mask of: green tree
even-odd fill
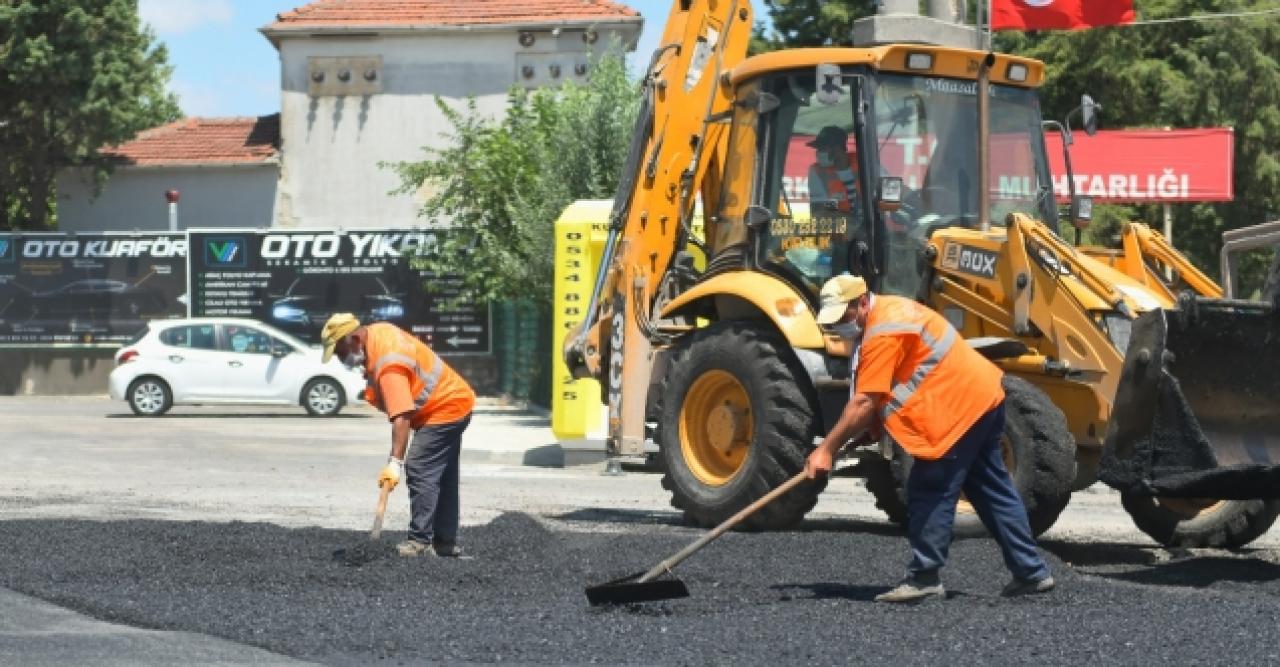
[[[1198,266],[1216,276],[1222,231],[1274,219],[1280,208],[1280,22],[1274,14],[1251,17],[1192,21],[1036,34],[1000,33],[995,48],[1038,58],[1047,64],[1047,82],[1042,91],[1045,116],[1061,119],[1079,103],[1080,94],[1087,92],[1104,105],[1103,124],[1111,128],[1168,127],[1181,128],[1227,126],[1235,128],[1235,202],[1212,204],[1180,204],[1173,207],[1174,242]],[[1224,13],[1276,8],[1274,1],[1238,0],[1144,0],[1139,6],[1143,20],[1189,17],[1199,13]],[[1101,225],[1097,235],[1105,240],[1118,218],[1141,219],[1158,229],[1162,224],[1162,207],[1155,204],[1120,208],[1111,225]],[[1260,260],[1244,265],[1244,273],[1261,275],[1266,269]]]
[[[426,148],[426,160],[385,165],[397,170],[402,182],[401,193],[415,193],[425,186],[430,195],[419,212],[427,220],[448,220],[455,232],[447,236],[437,252],[420,260],[428,271],[460,274],[469,293],[479,301],[530,300],[545,311],[551,306],[553,285],[554,222],[572,200],[613,197],[638,110],[639,96],[636,86],[628,80],[623,58],[616,52],[593,61],[588,84],[529,90],[513,88],[505,115],[494,120],[478,114],[474,99],[458,110],[439,98],[435,101],[452,126],[445,148]]]
[[[92,167],[99,184],[105,179],[108,169],[96,152],[100,147],[125,142],[142,130],[181,117],[176,98],[165,91],[170,72],[166,50],[140,22],[135,0],[8,0],[0,5],[0,153],[6,157],[0,169],[0,213],[4,214],[4,229],[40,229],[48,227],[56,173],[66,167],[84,165]]]
[[[770,32],[759,26],[752,39],[751,54],[788,47],[841,46],[852,46],[852,23],[857,19],[875,14],[878,0],[763,0],[774,29]]]

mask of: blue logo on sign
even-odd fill
[[[213,266],[227,266],[242,267],[246,265],[245,241],[243,237],[217,237],[206,239],[205,248],[206,264]]]
[[[9,238],[0,238],[0,262],[7,263],[14,261],[14,255],[13,251],[14,245]]]

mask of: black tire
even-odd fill
[[[1022,378],[1006,374],[1002,382],[1005,393],[1006,422],[1003,442],[1005,459],[1015,486],[1023,500],[1033,534],[1037,536],[1051,528],[1069,501],[1075,474],[1075,443],[1063,414],[1041,390]],[[912,457],[894,443],[894,457],[890,465],[896,488],[891,488],[884,476],[868,477],[867,488],[876,496],[877,504],[894,523],[905,524],[907,516],[904,482],[910,471]],[[956,538],[980,537],[988,533],[968,502],[962,500],[957,510],[953,532]]]
[[[865,463],[865,486],[875,499],[877,508],[883,511],[890,522],[902,526],[906,525],[908,516],[903,485],[895,471],[894,463],[889,460],[878,457],[876,461]]]
[[[1246,545],[1267,532],[1280,514],[1280,499],[1226,500],[1201,508],[1174,500],[1163,500],[1157,497],[1125,494],[1121,498],[1122,504],[1140,530],[1165,547],[1235,549]]]
[[[136,379],[129,385],[125,399],[136,416],[157,417],[166,413],[172,406],[172,391],[165,381],[155,376],[144,376]]]
[[[326,417],[338,415],[345,403],[345,395],[340,383],[329,377],[319,377],[311,380],[305,385],[301,395],[301,403],[310,416]]]
[[[704,527],[716,526],[804,469],[805,460],[819,431],[818,402],[805,373],[783,337],[767,326],[744,321],[716,323],[691,335],[672,349],[667,374],[660,387],[658,441],[665,470],[662,485],[672,493],[672,505],[683,512],[687,522]],[[696,405],[685,407],[690,391],[700,379],[727,375],[739,384],[749,405],[749,436],[739,465],[721,484],[709,483],[692,470],[686,456],[696,457],[691,445],[681,441],[681,422],[701,424]],[[748,530],[773,530],[795,526],[813,507],[827,480],[805,483],[748,517],[739,527]]]

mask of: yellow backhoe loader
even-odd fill
[[[1266,531],[1280,511],[1280,502],[1193,486],[1220,471],[1209,451],[1167,433],[1202,414],[1151,408],[1181,396],[1160,345],[1175,330],[1199,335],[1193,379],[1179,366],[1183,384],[1238,400],[1252,388],[1221,373],[1243,363],[1280,329],[1272,311],[1196,297],[1184,302],[1115,261],[1100,261],[1061,239],[1036,90],[1045,75],[1042,63],[1021,57],[921,44],[783,50],[745,58],[753,12],[747,0],[674,0],[662,40],[644,77],[642,105],[611,216],[609,236],[583,323],[566,335],[563,358],[575,376],[598,378],[608,413],[609,451],[615,455],[642,455],[649,439],[656,443],[672,503],[695,525],[716,525],[801,470],[814,441],[831,427],[849,396],[850,349],[815,325],[818,290],[826,278],[844,271],[864,276],[877,292],[911,296],[941,312],[972,345],[1005,369],[1008,416],[1004,453],[1037,534],[1050,527],[1075,491],[1110,473],[1139,526],[1165,544],[1244,544]],[[856,470],[892,519],[904,519],[901,488],[910,459],[888,440],[855,450]],[[819,161],[814,145],[847,136],[843,196],[809,182],[806,198],[786,167]],[[1244,420],[1230,419],[1228,406],[1213,414],[1213,429],[1243,442],[1276,445],[1264,410],[1277,414],[1276,393],[1254,396]],[[794,525],[813,507],[824,484],[804,484],[750,518],[748,528],[765,529]],[[1175,473],[1193,489],[1171,484],[1152,452],[1193,453]],[[957,532],[981,530],[976,516],[960,507]],[[697,201],[704,210],[704,234],[690,232]],[[694,268],[692,246],[706,254],[705,269]],[[1086,202],[1077,197],[1069,219],[1081,219]],[[1223,329],[1242,332],[1227,341],[1213,337]],[[1241,370],[1245,382],[1266,381]]]

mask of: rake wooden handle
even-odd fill
[[[380,497],[377,506],[374,523],[371,532],[371,541],[375,541],[379,539],[381,533],[384,515],[389,495],[392,489],[392,485],[384,483],[381,487]]]
[[[721,535],[731,529],[761,508],[806,480],[805,472],[801,472],[796,475],[764,496],[760,498],[719,525],[702,537],[667,559],[658,564],[639,578],[635,583],[642,583],[647,582],[668,571]]]

